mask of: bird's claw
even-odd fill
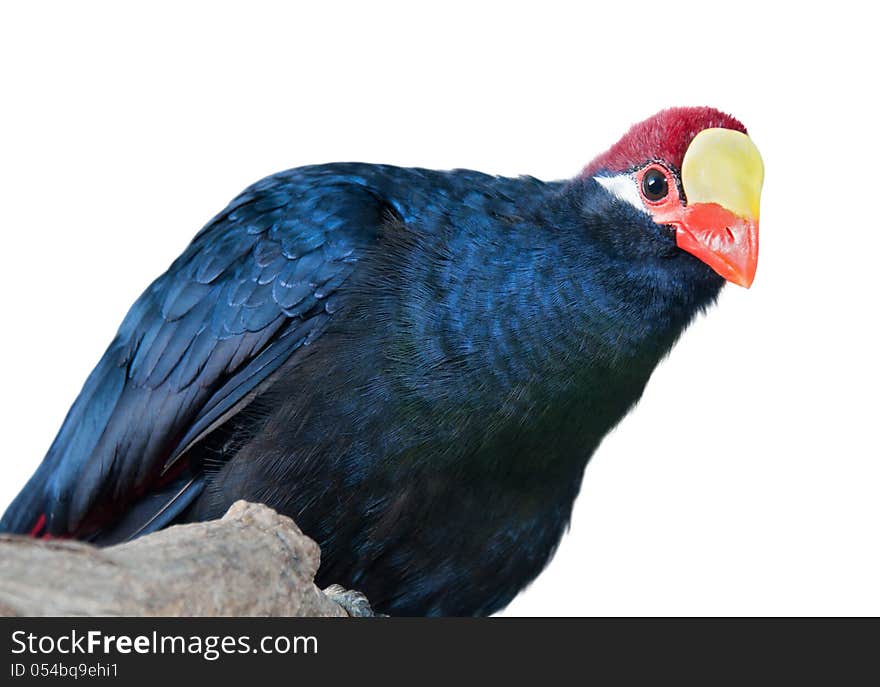
[[[381,614],[376,614],[373,610],[366,596],[360,592],[353,590],[348,590],[337,584],[333,584],[324,589],[323,592],[328,598],[339,605],[347,612],[350,617],[385,617]]]

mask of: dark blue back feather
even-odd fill
[[[200,492],[202,480],[187,478],[165,484],[162,474],[184,454],[188,447],[248,396],[299,348],[322,331],[328,318],[328,299],[353,269],[356,248],[372,240],[387,208],[356,180],[314,168],[282,173],[261,181],[245,191],[205,227],[173,265],[146,290],[129,311],[112,343],[86,382],[38,471],[6,512],[0,528],[10,531],[30,531],[42,514],[46,516],[45,532],[54,535],[82,534],[125,512],[130,533],[149,520],[149,529],[159,528]],[[146,494],[145,507],[133,508],[133,503]],[[164,508],[165,517],[154,518],[156,508]],[[172,496],[176,502],[173,509],[163,502]]]

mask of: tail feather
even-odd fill
[[[204,477],[187,475],[177,479],[159,490],[148,494],[134,504],[117,520],[109,527],[101,530],[89,539],[92,543],[102,546],[107,546],[128,541],[137,537],[157,531],[174,523],[177,518],[195,499],[203,491]]]
[[[0,521],[0,533],[25,534],[33,536],[39,536],[46,531],[47,519],[47,506],[46,489],[47,479],[51,472],[44,463],[34,474],[6,510]]]

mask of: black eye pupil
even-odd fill
[[[643,175],[642,185],[643,193],[648,200],[657,201],[665,197],[668,193],[668,183],[665,174],[661,171],[657,169],[650,169]]]

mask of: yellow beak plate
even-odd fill
[[[700,203],[716,203],[738,216],[755,221],[759,219],[761,189],[763,184],[764,171],[762,159],[756,147],[748,136],[740,132],[723,128],[712,128],[701,131],[692,141],[683,160],[681,174],[688,205]]]

